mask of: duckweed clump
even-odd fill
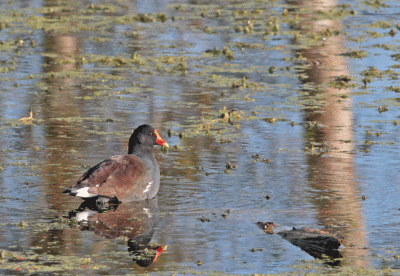
[[[366,51],[362,50],[360,51],[352,51],[344,53],[342,54],[345,56],[352,58],[356,58],[361,59],[365,58],[368,54]]]
[[[328,86],[333,87],[337,89],[345,89],[354,88],[357,86],[354,82],[350,81],[353,79],[349,76],[343,75],[344,76],[335,77],[335,79],[330,82]]]

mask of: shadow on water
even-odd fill
[[[109,207],[101,209],[97,208],[96,204],[86,201],[81,204],[78,209],[69,212],[69,219],[75,218],[79,225],[80,231],[92,231],[97,235],[109,239],[125,238],[127,241],[128,250],[133,257],[133,261],[142,267],[147,267],[154,263],[163,251],[162,246],[157,246],[150,243],[159,221],[159,210],[157,200],[154,199],[138,202],[110,205]]]

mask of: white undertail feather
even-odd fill
[[[85,188],[81,188],[75,191],[76,193],[76,195],[75,196],[83,198],[88,198],[97,196],[94,194],[90,194],[88,191],[90,187],[83,187]]]

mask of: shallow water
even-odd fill
[[[273,221],[279,226],[274,232],[304,227],[333,230],[343,235],[342,258],[338,269],[371,269],[378,273],[397,273],[400,246],[397,236],[399,229],[399,91],[399,26],[396,21],[400,5],[394,1],[348,1],[213,1],[207,2],[185,1],[111,1],[103,2],[61,1],[16,1],[0,3],[0,80],[0,199],[2,203],[0,235],[0,274],[59,274],[210,273],[248,274],[313,272],[332,273],[336,271],[275,234],[267,235],[255,223]],[[156,201],[119,206],[116,210],[100,214],[81,214],[106,225],[120,225],[122,229],[112,232],[70,218],[71,212],[79,207],[81,200],[61,193],[73,184],[87,168],[112,155],[126,152],[131,130],[144,123],[152,124],[172,147],[166,154],[158,148],[154,149],[161,171],[161,186]],[[137,237],[151,239],[151,247],[164,246],[164,252],[147,268],[138,265],[130,248]],[[227,171],[227,161],[237,166]]]

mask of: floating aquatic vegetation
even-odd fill
[[[366,51],[362,50],[360,51],[352,51],[344,53],[342,54],[345,56],[352,58],[357,58],[361,59],[366,57],[369,54]]]

